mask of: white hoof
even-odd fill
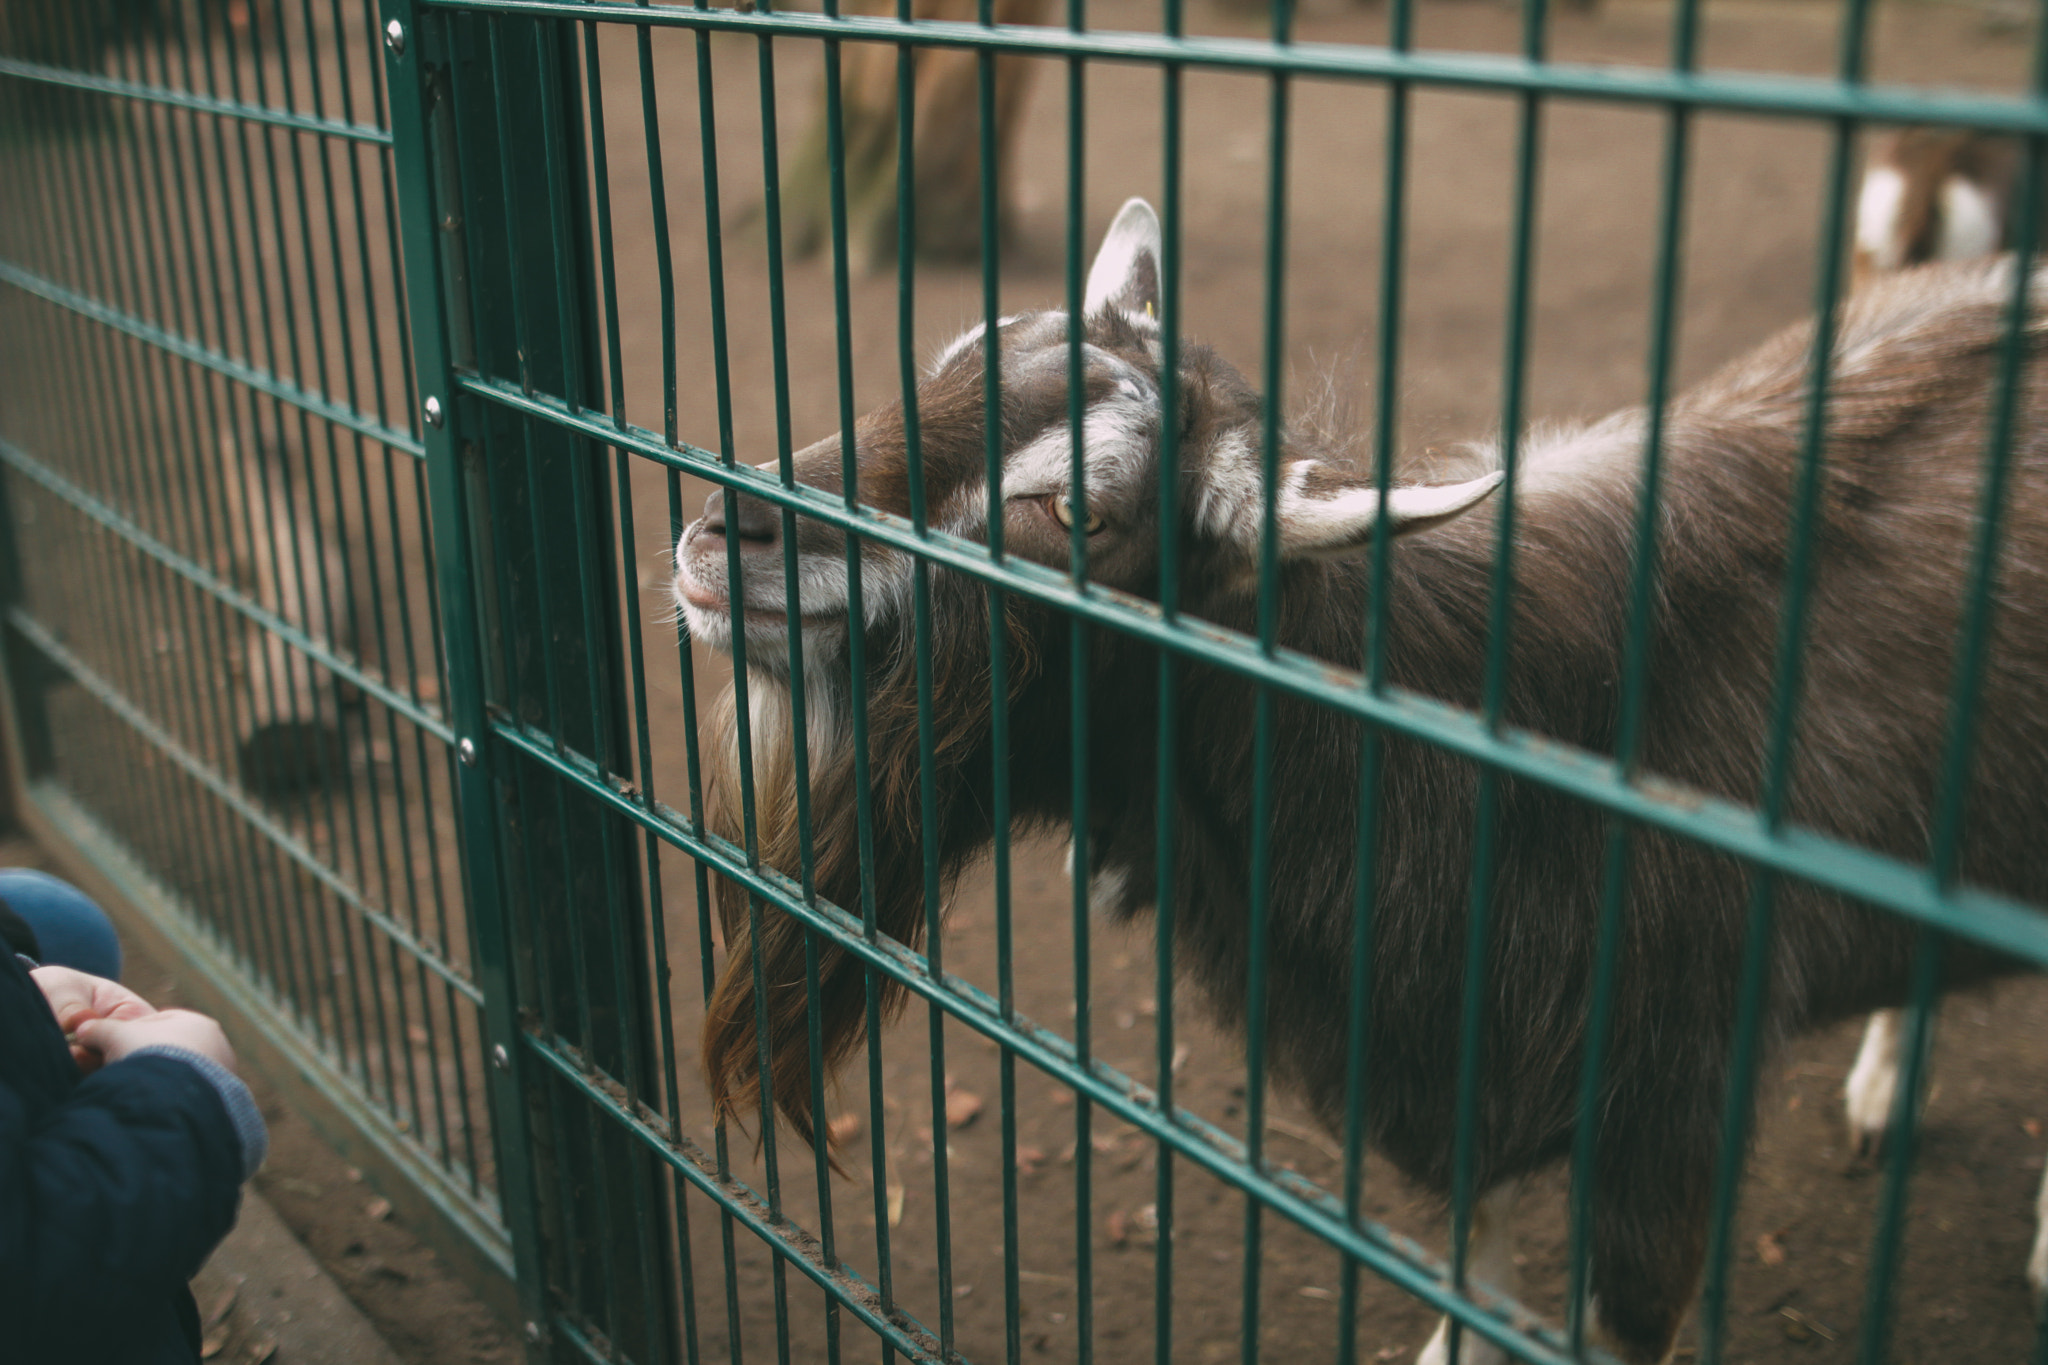
[[[1450,1318],[1440,1319],[1436,1332],[1418,1355],[1416,1365],[1509,1365],[1509,1358],[1500,1348],[1468,1328],[1459,1334],[1459,1345],[1455,1363],[1450,1350]]]
[[[1845,1084],[1845,1111],[1850,1134],[1859,1155],[1873,1155],[1881,1151],[1892,1119],[1899,1078],[1898,1052],[1901,1018],[1897,1010],[1878,1010],[1870,1016],[1859,1053]]]

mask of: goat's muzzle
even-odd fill
[[[704,515],[685,529],[675,548],[674,598],[695,637],[723,651],[732,648],[734,615],[743,614],[749,651],[768,663],[786,649],[791,604],[785,517],[781,509],[763,500],[717,490],[708,497]],[[832,637],[844,631],[847,594],[842,540],[800,521],[795,538],[799,619],[806,636],[829,650]]]
[[[674,588],[680,604],[708,612],[729,613],[732,605],[729,578],[732,542],[737,542],[743,577],[750,580],[763,573],[780,576],[781,519],[775,509],[758,500],[730,494],[732,516],[728,517],[728,493],[714,491],[707,500],[704,515],[685,529],[676,549],[677,576]]]

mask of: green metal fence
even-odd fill
[[[1650,12],[1669,31],[1663,69],[1552,59],[1542,0],[1526,0],[1519,52],[1477,55],[1418,46],[1411,0],[1391,0],[1377,45],[1302,42],[1281,3],[1264,35],[1191,36],[1181,0],[1105,29],[1078,0],[1042,27],[971,19],[544,0],[19,4],[0,15],[0,480],[11,534],[4,617],[13,731],[30,821],[136,905],[263,1041],[259,1060],[485,1279],[504,1277],[535,1360],[1372,1358],[1387,1305],[1411,1296],[1531,1361],[1596,1359],[1576,1310],[1559,1322],[1467,1292],[1466,1239],[1478,1190],[1462,1157],[1447,1259],[1390,1227],[1363,1150],[1368,1074],[1314,1166],[1277,1151],[1272,1135],[1304,1131],[1269,1101],[1263,996],[1269,887],[1262,841],[1246,887],[1252,989],[1241,1094],[1187,1104],[1183,1052],[1198,1034],[1177,972],[1171,819],[1161,817],[1155,934],[1108,943],[1088,912],[1089,650],[1112,638],[1156,650],[1159,782],[1170,789],[1182,678],[1208,669],[1258,684],[1248,723],[1263,753],[1280,707],[1304,704],[1362,724],[1369,772],[1381,737],[1420,740],[1478,765],[1480,858],[1506,782],[1535,784],[1598,811],[1610,833],[1597,999],[1605,1000],[1631,839],[1677,835],[1738,859],[1752,873],[1732,1095],[1746,1095],[1764,1057],[1757,1026],[1780,883],[1816,885],[1905,917],[1921,928],[1906,1089],[1923,1087],[1940,945],[1953,938],[2048,963],[2048,925],[2034,908],[1957,883],[1963,799],[2022,348],[2014,329],[1988,464],[1944,801],[1920,865],[1797,828],[1785,818],[1808,588],[1805,550],[1788,571],[1763,794],[1755,810],[1673,789],[1641,762],[1644,650],[1620,681],[1626,715],[1612,753],[1586,753],[1504,724],[1513,504],[1502,515],[1484,703],[1475,713],[1277,648],[1272,477],[1291,352],[1289,208],[1328,168],[1295,165],[1294,113],[1308,90],[1371,105],[1382,142],[1376,259],[1358,261],[1374,333],[1372,458],[1384,487],[1401,430],[1404,325],[1431,305],[1409,286],[1415,101],[1473,91],[1511,102],[1499,425],[1510,470],[1529,413],[1544,121],[1562,101],[1636,108],[1661,123],[1642,399],[1660,412],[1679,364],[1684,233],[1701,121],[1728,115],[1787,120],[1826,141],[1813,229],[1814,308],[1838,300],[1858,130],[1870,120],[1951,124],[2048,139],[2048,20],[2039,23],[2024,93],[1998,97],[1869,84],[1870,5],[1841,11],[1834,78],[1731,73],[1701,64],[1702,14],[1692,0]],[[1258,253],[1259,329],[1233,348],[1268,396],[1263,614],[1234,632],[1183,616],[1170,530],[1155,602],[1090,582],[1085,534],[1064,573],[934,528],[911,436],[910,517],[793,479],[790,455],[812,437],[899,397],[913,415],[936,289],[993,335],[1015,307],[1080,306],[1090,233],[1119,199],[1090,191],[1089,125],[1130,113],[1090,98],[1098,69],[1133,65],[1155,75],[1165,409],[1174,412],[1190,167],[1221,156],[1191,81],[1234,76],[1264,84],[1246,175],[1260,182],[1265,220],[1231,225],[1242,251]],[[935,707],[962,684],[935,674],[928,617],[934,585],[974,584],[995,626],[974,684],[1008,753],[1009,602],[1042,604],[1071,623],[1074,870],[1001,835],[942,935],[945,868],[925,859],[922,943],[876,925],[872,858],[835,904],[820,892],[804,716],[789,743],[791,810],[757,809],[749,713],[707,704],[729,675],[747,693],[742,645],[729,665],[670,625],[669,554],[704,487],[845,531],[859,620],[860,545],[911,556],[918,715],[877,731],[855,686],[846,723],[863,766],[873,736],[914,747],[932,822]],[[778,1128],[765,1046],[760,1108],[721,1117],[703,1094],[696,1035],[726,945],[717,885],[739,887],[750,942],[788,923],[814,1004],[825,972],[856,963],[866,1013],[845,1099],[833,1099],[814,1025],[811,1112],[830,1121],[846,1177]],[[998,164],[999,62],[1045,63],[1064,271],[1025,287],[1005,278],[1007,191],[992,169],[977,180],[979,275],[934,273],[916,262],[918,59],[972,53],[978,162]],[[845,66],[856,52],[894,52],[895,269],[864,275],[848,235]],[[827,265],[784,260],[783,146],[821,82]],[[1746,1103],[1730,1103],[1697,1352],[1727,1358]],[[1912,1166],[1911,1116],[1890,1150],[1859,1339],[1880,1360]],[[1458,1086],[1468,1135],[1478,1097],[1487,897],[1471,913]],[[740,829],[723,838],[707,804],[703,747],[738,727]],[[1269,1268],[1284,1254],[1328,1263],[1310,1347]],[[1809,545],[1822,479],[1826,375],[1811,390],[1796,546]],[[1567,1302],[1583,1285],[1586,1197],[1570,1204]],[[985,778],[994,827],[1006,831],[1012,794],[999,758]],[[1633,639],[1652,610],[1656,565],[1634,566]],[[1019,949],[1020,904],[1072,906]],[[1658,436],[1652,424],[1640,543],[1653,545]],[[1144,1206],[1105,1209],[1097,1192],[1149,1175]],[[992,1143],[960,1157],[993,1075]],[[1594,1104],[1609,1021],[1599,1009],[1584,1078]],[[1185,1327],[1198,1307],[1234,1305],[1227,1336]],[[925,1008],[891,1025],[881,989],[893,981]],[[1363,1058],[1364,1003],[1330,1026]],[[865,765],[850,798],[873,831]]]
[[[23,5],[0,15],[0,154],[5,160],[0,448],[11,525],[6,629],[25,810],[50,845],[79,847],[98,874],[141,901],[229,1004],[259,1020],[270,1072],[301,1078],[328,1131],[421,1209],[453,1223],[488,1266],[508,1266],[480,1057],[482,991],[460,865],[440,602],[434,588],[414,362],[405,330],[384,74],[375,17],[353,5],[256,6],[253,27],[223,6]]]

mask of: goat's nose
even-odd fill
[[[761,546],[773,545],[779,538],[781,517],[769,504],[737,494],[733,495],[733,519],[728,525],[726,493],[722,490],[712,492],[705,503],[704,528],[707,533],[731,534],[741,541]]]

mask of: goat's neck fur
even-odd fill
[[[929,915],[925,855],[937,859],[939,896],[945,898],[962,868],[995,834],[987,812],[989,710],[984,707],[939,708],[931,743],[936,804],[927,816],[923,794],[914,637],[892,623],[867,634],[870,668],[859,696],[843,656],[818,661],[804,670],[813,890],[819,898],[871,918],[879,931],[915,949],[922,943]],[[786,914],[761,915],[738,884],[721,881],[717,893],[729,961],[746,959],[758,931],[761,961],[772,975],[762,983],[726,972],[706,1009],[705,1060],[723,1110],[741,1116],[760,1100],[756,1011],[767,1017],[777,1089],[773,1102],[807,1141],[816,1135],[815,1085],[791,1085],[780,1078],[810,1077],[809,995],[803,930]],[[786,675],[761,670],[750,677],[748,690],[758,862],[796,877],[803,865],[792,698]],[[931,646],[932,696],[989,696],[988,599],[976,584],[956,575],[936,575],[931,582],[934,616],[978,628],[939,636]],[[830,1076],[860,1042],[867,981],[858,964],[829,948],[820,954],[816,980],[825,1041],[824,1076]],[[742,845],[747,835],[734,692],[729,688],[711,719],[710,733],[723,737],[708,762],[708,817],[713,832]],[[1012,693],[1021,691],[1039,672],[1028,631],[1012,625],[1009,675]],[[866,714],[865,752],[857,752],[851,719],[857,704]],[[901,1005],[901,988],[887,987],[882,998],[885,1012]],[[862,868],[863,843],[873,852],[866,880]],[[871,814],[864,837],[861,812]],[[976,639],[981,649],[957,647]]]

